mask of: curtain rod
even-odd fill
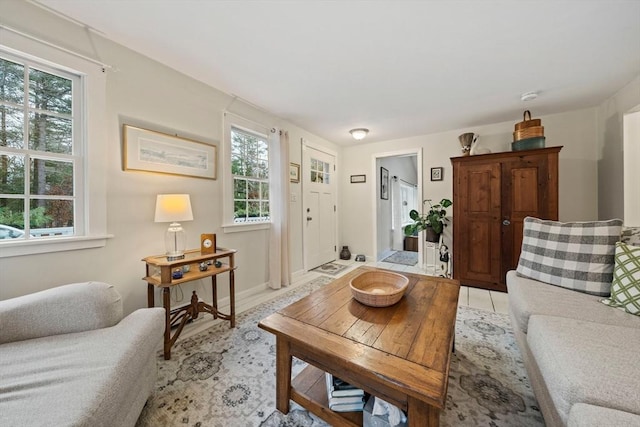
[[[4,29],[18,35],[22,36],[31,40],[45,45],[58,50],[72,55],[82,59],[100,66],[104,69],[111,69],[111,66],[100,61],[86,56],[79,53],[58,45],[29,34],[8,26],[5,24],[0,23],[0,28]]]

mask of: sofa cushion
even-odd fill
[[[82,282],[56,287],[39,292],[1,301],[0,306],[0,344],[5,343],[54,335],[71,333],[108,327],[115,325],[122,319],[123,309],[121,297],[113,285],[100,282]]]
[[[567,288],[594,295],[609,296],[614,263],[615,243],[621,238],[622,220],[617,219],[608,221],[578,222],[565,223],[526,217],[524,223],[522,248],[517,270],[520,275],[554,285]]]
[[[141,378],[141,374],[149,371],[149,363],[154,371],[157,348],[161,341],[164,328],[164,308],[152,308],[135,311],[113,327],[13,342],[0,345],[0,412],[3,426],[133,426],[136,419],[130,420],[130,413],[139,414],[153,386],[155,377]],[[135,397],[139,397],[136,410],[130,410]]]
[[[508,272],[506,278],[509,302],[509,309],[517,323],[512,326],[519,328],[523,333],[527,333],[529,319],[532,314],[541,314],[585,320],[589,320],[600,323],[614,325],[640,328],[640,317],[631,315],[622,310],[614,309],[600,303],[601,297],[581,293],[522,277],[512,270]]]
[[[570,411],[568,423],[568,427],[601,427],[605,426],[626,427],[636,427],[640,426],[640,415],[632,413],[581,403],[574,404]]]
[[[615,307],[622,307],[626,312],[636,315],[640,315],[640,247],[631,246],[624,243],[618,242],[616,246],[615,262],[612,286],[611,289],[611,297],[602,301],[607,305]]]
[[[550,316],[533,315],[530,319],[527,340],[532,355],[535,360],[556,409],[565,424],[568,422],[570,410],[577,403],[583,403],[636,413],[640,412],[640,367],[637,363],[637,358],[640,353],[640,328],[631,328],[601,324],[593,322]]]

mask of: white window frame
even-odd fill
[[[19,34],[2,29],[0,49],[10,55],[80,76],[79,90],[82,97],[83,111],[77,112],[81,121],[81,135],[74,135],[74,154],[79,156],[74,173],[74,190],[77,207],[74,222],[76,235],[31,239],[7,239],[0,241],[0,258],[36,254],[101,247],[105,246],[107,238],[113,237],[107,234],[106,209],[106,182],[107,166],[104,160],[107,156],[106,131],[106,74],[104,68],[90,61]]]
[[[224,166],[223,174],[223,213],[224,217],[222,227],[224,232],[228,233],[269,229],[271,225],[271,220],[242,223],[234,223],[234,206],[233,177],[231,169],[231,136],[232,128],[235,128],[264,137],[267,141],[269,145],[269,156],[273,155],[272,150],[272,140],[269,127],[262,125],[229,112],[224,112],[223,115],[223,158],[222,162]],[[270,206],[270,211],[274,208]]]

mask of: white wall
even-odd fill
[[[640,103],[640,76],[638,76],[627,85],[603,103],[597,107],[597,121],[598,125],[597,134],[598,156],[598,192],[600,196],[598,206],[599,219],[624,218],[624,198],[622,189],[624,184],[623,173],[624,169],[623,164],[624,155],[623,140],[623,115]]]
[[[226,108],[235,113],[254,121],[288,130],[291,144],[290,157],[292,162],[301,163],[300,139],[304,138],[337,151],[335,145],[278,118],[273,115],[256,109],[219,91],[126,48],[94,35],[95,54],[83,29],[26,2],[2,1],[2,22],[13,27],[92,57],[99,55],[100,59],[113,67],[107,74],[107,100],[108,156],[104,160],[107,165],[107,230],[113,236],[104,248],[0,259],[0,300],[76,281],[97,280],[114,284],[123,296],[126,313],[146,305],[146,283],[141,279],[144,275],[143,257],[164,252],[164,232],[167,224],[155,224],[153,220],[156,193],[191,193],[194,221],[184,223],[188,247],[199,248],[199,234],[207,232],[217,233],[218,246],[237,248],[236,294],[240,294],[263,288],[268,276],[268,230],[224,234],[222,230],[222,176],[215,181],[185,177],[126,171],[122,171],[122,123],[133,124],[218,145],[221,154],[223,112]],[[293,271],[302,270],[301,201],[300,184],[292,184],[291,193],[298,196],[292,204],[291,262]],[[184,298],[187,302],[193,288],[204,298],[210,300],[210,280],[183,285]],[[220,277],[219,298],[227,296],[227,277]],[[155,304],[161,305],[158,293]],[[217,167],[222,171],[220,160]]]
[[[465,132],[474,132],[480,135],[479,143],[495,152],[509,151],[514,124],[522,119],[514,117],[513,121],[450,131],[441,133],[347,147],[343,151],[343,176],[367,173],[367,184],[343,185],[341,217],[342,227],[341,242],[349,242],[352,252],[374,255],[374,243],[376,228],[370,212],[376,179],[372,179],[371,160],[378,154],[389,152],[391,147],[395,150],[422,148],[423,188],[420,200],[431,199],[438,201],[444,198],[452,198],[452,170],[450,158],[462,155],[457,136]],[[595,107],[566,113],[540,117],[545,128],[546,146],[563,146],[560,156],[560,201],[559,214],[560,220],[587,220],[597,218],[597,186],[596,113]],[[430,167],[444,167],[443,181],[430,181]],[[445,230],[444,239],[451,248],[452,226]]]

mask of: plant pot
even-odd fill
[[[438,243],[440,239],[440,233],[436,233],[433,229],[432,227],[427,227],[425,230],[426,240],[427,242]]]

